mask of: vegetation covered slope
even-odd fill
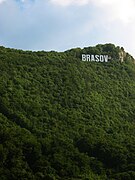
[[[135,179],[135,88],[135,65],[131,56],[126,54],[123,64],[119,60],[119,54],[120,48],[111,44],[107,44],[82,49],[78,48],[63,52],[34,52],[17,50],[0,47],[0,180],[43,180],[41,179],[49,180],[118,180],[131,180]],[[87,62],[81,61],[81,53],[104,54],[109,54],[113,60],[107,63]]]

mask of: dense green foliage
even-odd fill
[[[22,180],[26,179],[31,180],[92,180],[131,180],[135,179],[135,93],[135,65],[131,56],[127,54],[123,63],[119,62],[119,54],[120,48],[110,44],[81,49],[77,48],[64,52],[34,52],[11,49],[0,47],[0,180]],[[81,53],[105,54],[107,53],[114,59],[107,63],[85,62],[81,61]]]

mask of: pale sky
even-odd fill
[[[76,47],[81,47],[81,48],[98,44],[112,43],[116,45],[124,47],[125,50],[135,57],[135,0],[0,0],[0,45],[3,46],[19,49],[30,50],[44,50],[46,51],[51,50],[62,51]]]

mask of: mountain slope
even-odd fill
[[[59,53],[54,51],[48,52],[34,52],[11,49],[0,47],[0,155],[0,176],[4,179],[72,179],[76,180],[83,179],[103,179],[135,179],[135,123],[134,119],[135,113],[135,67],[133,58],[122,49],[111,44],[99,45],[82,49],[78,48]],[[110,55],[112,59],[108,63],[86,62],[81,61],[81,53],[92,54],[106,54]],[[120,55],[121,50],[123,53],[123,62],[121,62]]]

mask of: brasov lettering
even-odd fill
[[[82,61],[88,61],[101,62],[109,62],[107,61],[111,58],[107,55],[92,55],[86,54],[82,54]]]

